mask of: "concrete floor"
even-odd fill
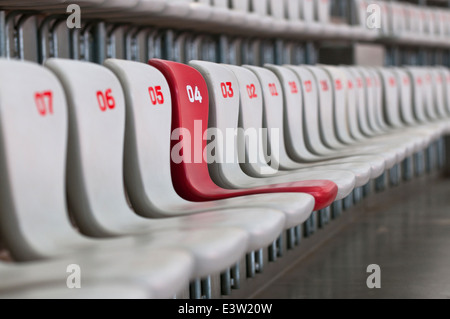
[[[339,299],[422,298],[450,298],[450,180],[429,177],[414,180],[397,188],[388,190],[383,196],[376,195],[369,198],[369,203],[361,207],[361,216],[313,253],[301,261],[274,283],[254,297],[264,299],[305,299],[314,298]],[[371,263],[381,266],[381,289],[368,289],[366,282],[368,277],[367,268]]]

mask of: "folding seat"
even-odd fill
[[[212,63],[197,61],[192,61],[191,65],[197,69],[205,78],[207,82],[210,94],[210,112],[209,123],[210,127],[219,130],[220,132],[235,131],[238,127],[239,112],[245,112],[239,109],[239,97],[237,93],[231,97],[224,95],[223,87],[222,83],[229,83],[229,90],[237,91],[241,87],[241,100],[243,100],[242,95],[247,93],[242,92],[244,81],[239,82],[231,71],[226,70],[223,66]],[[210,167],[211,176],[215,183],[222,187],[230,189],[241,188],[247,188],[256,185],[265,186],[275,182],[289,181],[298,179],[300,175],[289,177],[287,172],[278,174],[274,172],[270,174],[263,174],[259,173],[261,178],[252,178],[250,173],[245,174],[241,169],[239,163],[239,149],[244,149],[238,145],[245,143],[238,136],[238,141],[234,141],[233,150],[221,151],[220,157],[226,158],[233,157],[225,163],[219,160],[212,163]],[[297,165],[292,169],[297,169],[305,167],[310,168],[311,172],[321,169],[326,170],[337,169],[333,166],[327,167],[314,167],[306,165],[300,165],[291,161],[285,152],[284,143],[284,136],[282,136],[280,143],[280,149],[283,154],[284,159],[282,164],[279,158],[272,158],[272,163],[276,162],[282,165]],[[263,108],[261,102],[261,98],[259,98],[259,109],[254,106],[250,107],[243,106],[242,109],[248,109],[257,120],[253,121],[256,126],[247,125],[243,124],[242,128],[246,130],[254,128],[258,129],[262,128],[262,114]],[[369,167],[364,167],[362,171],[359,167],[353,169],[363,182],[367,182]],[[273,171],[271,168],[263,166],[259,167],[254,163],[253,171],[256,172],[264,170],[269,172]],[[256,83],[255,90],[255,95],[260,95],[260,90],[256,88],[259,84],[257,78],[253,78],[253,83]],[[283,129],[281,122],[275,129],[281,130],[283,135]],[[280,108],[280,114],[275,114],[276,117],[283,117],[283,110]],[[350,165],[339,165],[340,169],[351,167]],[[243,122],[250,117],[248,113],[246,116],[242,116]],[[250,75],[246,69],[240,68],[240,70]],[[259,157],[264,159],[264,155],[260,153]],[[247,154],[249,158],[253,155]],[[250,162],[248,165],[252,170]],[[268,127],[269,131],[273,127]],[[258,152],[262,152],[259,148]]]
[[[192,162],[188,155],[180,154],[179,164],[172,161],[172,176],[175,188],[180,195],[188,200],[199,201],[237,197],[245,195],[268,193],[293,192],[309,193],[316,198],[316,210],[327,207],[335,200],[337,190],[336,185],[329,181],[320,180],[319,174],[309,173],[308,178],[296,183],[294,178],[289,184],[271,185],[268,181],[264,186],[255,184],[260,182],[254,178],[252,182],[256,188],[250,185],[244,189],[224,189],[217,186],[211,179],[207,162],[203,156],[199,156],[199,149],[207,149],[206,140],[196,142],[197,146],[192,147],[191,143],[184,143],[177,140],[172,142],[175,148],[191,150],[188,154],[197,154],[196,161]],[[172,129],[177,131],[181,128],[192,132],[196,131],[199,137],[206,136],[209,109],[208,92],[206,82],[200,73],[192,68],[178,63],[154,59],[150,61],[151,65],[157,68],[163,73],[171,89],[173,106],[173,122]],[[345,172],[330,172],[329,177],[335,177],[341,185],[341,193],[338,197],[347,195],[353,188],[355,180],[353,174]],[[197,92],[193,98],[190,88]],[[195,108],[185,106],[195,104]],[[238,97],[237,92],[234,96]]]
[[[277,152],[272,152],[271,159],[272,163],[275,162],[279,165],[281,170],[273,176],[290,175],[296,170],[304,169],[315,170],[333,169],[340,170],[347,170],[356,175],[356,188],[365,185],[371,177],[378,177],[382,172],[384,165],[378,165],[379,167],[375,168],[374,176],[372,174],[370,165],[363,163],[339,163],[309,165],[297,163],[290,158],[286,149],[284,132],[285,128],[284,121],[284,109],[275,106],[286,104],[288,99],[284,100],[284,96],[292,91],[293,82],[297,88],[301,87],[295,74],[287,69],[284,73],[282,68],[277,69],[289,76],[291,81],[284,82],[284,86],[274,72],[267,69],[247,66],[258,78],[263,89],[262,91],[264,113],[264,128],[269,129],[269,140],[272,141],[270,134],[271,130],[281,130],[278,143],[279,146]],[[277,87],[280,91],[273,95],[274,91],[269,88]],[[269,147],[271,146],[269,141]]]
[[[0,169],[2,170],[1,189],[0,224],[3,243],[15,260],[24,261],[73,256],[79,253],[97,254],[100,252],[130,250],[139,261],[158,264],[158,260],[145,260],[156,250],[186,250],[194,256],[195,268],[193,273],[186,269],[186,278],[200,278],[224,270],[238,261],[246,252],[249,234],[239,228],[226,227],[185,230],[177,224],[181,220],[157,221],[153,223],[153,231],[145,236],[102,241],[97,241],[83,237],[73,228],[67,216],[65,189],[65,179],[68,115],[63,89],[54,75],[43,67],[27,62],[1,60],[0,65],[1,73],[11,75],[0,79],[1,101],[2,153]],[[78,190],[105,201],[106,211],[112,224],[116,221],[107,203],[116,202],[111,198],[104,198],[100,188]],[[73,159],[69,158],[68,173],[74,170]],[[82,95],[70,95],[75,99],[89,99]],[[96,175],[100,183],[105,176]],[[285,222],[282,215],[278,222]],[[128,230],[125,225],[122,231]],[[100,153],[98,148],[93,151]],[[76,129],[71,125],[70,130]]]
[[[188,230],[203,237],[204,243],[219,242],[221,238],[209,238],[200,232],[213,229],[220,234],[222,229],[235,228],[244,230],[249,237],[246,254],[267,247],[277,239],[284,229],[286,217],[281,212],[259,206],[250,201],[258,198],[236,200],[217,204],[209,203],[195,206],[179,200],[174,191],[170,193],[171,188],[161,189],[163,185],[170,185],[170,171],[163,168],[171,165],[166,156],[161,155],[161,159],[167,159],[167,163],[153,167],[152,172],[162,172],[168,174],[138,175],[149,171],[131,167],[140,161],[142,156],[136,148],[132,154],[128,154],[128,148],[136,147],[135,126],[128,123],[128,132],[125,145],[127,149],[124,153],[125,127],[125,103],[120,81],[108,69],[94,64],[64,60],[51,59],[45,64],[58,75],[63,83],[69,97],[70,123],[72,129],[69,133],[68,192],[69,207],[77,225],[83,233],[93,237],[110,237],[143,234],[169,230],[180,231]],[[155,115],[140,116],[140,126],[154,125],[154,134],[146,135],[139,134],[139,140],[146,141],[152,136],[161,135],[158,124],[152,124],[156,115],[166,121],[166,127],[170,127],[170,94],[168,86],[163,77],[157,70],[144,64],[122,61],[109,61],[108,65],[114,69],[124,79],[127,74],[129,79],[137,78],[143,81],[127,82],[127,88],[133,96],[140,97],[145,104],[139,102],[137,107],[147,107],[156,97],[156,103],[164,101],[161,108]],[[279,206],[273,197],[260,199],[260,203],[274,201],[264,207],[278,207],[287,210],[286,215],[300,223],[310,216],[313,206],[313,199],[308,196],[302,198],[298,196],[289,202],[283,202],[290,196],[278,196]],[[135,215],[128,205],[123,186],[123,154],[127,154],[125,166],[135,175],[126,178],[130,198],[135,194],[141,196],[139,201],[145,203],[146,210],[140,213],[147,216],[170,217],[178,215],[192,215],[177,218],[150,220]],[[157,154],[165,154],[162,149],[156,148],[143,151],[149,142],[140,145],[145,161]],[[110,87],[106,93],[108,105],[100,98],[97,102],[95,91],[103,87]],[[209,254],[208,249],[199,244],[191,249],[202,249],[200,256]],[[87,76],[90,80],[80,85],[79,78]],[[238,207],[246,206],[246,209],[229,209],[231,205]],[[76,99],[83,96],[95,96],[90,99]],[[155,141],[155,148],[165,142]],[[154,202],[148,201],[159,196],[162,197]],[[221,254],[220,258],[232,258],[233,254],[229,257]],[[208,272],[202,270],[202,277],[206,276]],[[167,155],[170,138],[167,138]],[[158,158],[151,162],[161,163]],[[110,112],[110,104],[115,105]],[[145,184],[141,183],[145,175]],[[102,96],[101,89],[97,96]],[[142,188],[150,185],[150,189]],[[152,163],[145,163],[144,167]],[[201,261],[203,266],[206,261]]]
[[[135,298],[141,296],[145,298],[170,298],[187,286],[194,265],[193,258],[187,253],[180,250],[152,251],[152,262],[146,258],[139,258],[134,251],[124,250],[115,252],[103,252],[99,254],[84,255],[80,254],[74,256],[56,260],[26,263],[0,263],[0,298],[81,298],[85,299],[96,298]],[[67,280],[72,268],[68,266],[76,266],[81,270],[82,278],[82,289],[68,289]]]
[[[433,132],[422,129],[409,129],[402,120],[400,102],[401,104],[400,88],[402,82],[398,81],[393,69],[381,68],[377,68],[377,71],[380,76],[383,90],[381,105],[386,121],[389,126],[388,133],[389,137],[397,137],[399,136],[403,139],[417,139],[418,146],[415,150],[415,152],[423,151],[433,140],[435,138]],[[411,105],[407,106],[411,109]]]
[[[397,164],[420,149],[422,142],[410,137],[410,139],[402,137],[394,139],[394,136],[386,135],[387,128],[382,115],[383,110],[382,103],[382,90],[381,81],[379,75],[371,69],[360,68],[355,70],[362,79],[363,85],[365,82],[365,87],[363,89],[366,95],[365,102],[367,110],[368,122],[372,132],[370,135],[371,139],[374,143],[382,143],[393,150],[395,150],[397,154]]]
[[[377,155],[382,156],[385,160],[385,168],[388,169],[392,168],[398,160],[398,153],[402,151],[394,151],[383,145],[345,145],[336,138],[334,126],[333,103],[333,95],[332,91],[333,87],[329,76],[324,69],[319,67],[305,66],[305,67],[313,76],[312,80],[319,89],[317,91],[319,96],[318,100],[319,114],[319,121],[321,129],[321,139],[317,138],[315,141],[316,144],[320,144],[322,146],[316,146],[316,152],[321,150],[320,154],[337,157],[341,157],[357,155]]]
[[[445,124],[441,123],[432,123],[432,117],[436,116],[436,112],[434,108],[432,88],[432,82],[431,75],[427,75],[423,68],[413,67],[404,68],[410,78],[410,82],[402,84],[404,87],[411,86],[412,96],[412,104],[416,121],[421,125],[431,129],[435,131],[434,137],[437,138],[442,135],[442,134],[445,129]]]
[[[272,194],[256,195],[212,202],[198,203],[189,202],[181,198],[176,192],[172,183],[170,168],[171,159],[170,155],[171,117],[172,113],[170,95],[170,90],[165,79],[160,72],[150,66],[132,62],[117,60],[106,60],[105,65],[117,75],[125,89],[127,116],[125,152],[125,181],[128,195],[133,207],[139,215],[146,217],[171,217],[177,215],[184,215],[207,211],[212,209],[221,210],[235,207],[262,208],[266,207],[276,209],[284,212],[286,216],[285,228],[289,229],[303,223],[310,215],[314,206],[314,200],[311,196],[304,194]],[[153,87],[161,87],[161,91],[164,97],[164,102],[156,109],[148,108],[148,86]],[[259,214],[253,215],[240,212],[241,216],[232,218],[250,220],[263,216]],[[149,142],[149,136],[161,136],[164,141],[155,141]],[[259,222],[255,220],[252,227],[258,227]],[[161,154],[156,158],[154,154]],[[201,220],[197,216],[195,220]],[[268,222],[268,216],[264,223]]]

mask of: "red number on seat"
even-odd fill
[[[42,92],[39,92],[35,93],[35,100],[36,106],[40,115],[42,116],[46,116],[48,112],[49,115],[53,114],[53,96],[52,91],[46,91]]]
[[[267,86],[269,86],[269,89],[272,96],[278,96],[279,94],[277,90],[276,84],[272,83],[271,83]]]
[[[108,108],[112,110],[115,108],[116,104],[114,97],[112,95],[112,91],[113,90],[109,89],[104,92],[98,90],[97,95],[97,102],[98,100],[99,107],[102,112],[105,112]]]
[[[195,103],[197,101],[202,104],[203,98],[199,89],[196,85],[194,90],[193,87],[189,85],[186,88],[189,100],[191,103]]]
[[[349,80],[348,83],[348,89],[351,90],[353,89],[353,82]]]
[[[392,76],[389,80],[389,82],[390,86],[395,87],[396,86],[396,82],[394,78]]]
[[[336,90],[338,91],[342,90],[343,86],[342,85],[342,81],[338,79],[338,80],[335,81]]]
[[[298,89],[297,85],[295,81],[291,81],[293,82],[289,82],[289,85],[291,89],[291,93],[293,94],[297,94],[299,92]]]
[[[226,98],[230,98],[234,97],[234,91],[232,87],[232,82],[227,82],[225,83],[221,83],[221,88],[223,97]]]
[[[149,87],[149,93],[151,101],[153,105],[162,104],[164,104],[164,97],[162,92],[161,91],[161,86],[156,86],[154,87]]]
[[[403,83],[405,86],[410,84],[410,82],[409,77],[404,77],[403,79]]]
[[[247,85],[247,92],[249,96],[250,99],[253,99],[258,97],[256,93],[256,86],[253,84],[249,85]]]
[[[362,79],[361,78],[357,78],[357,82],[358,88],[362,88],[363,86]]]
[[[307,93],[311,93],[312,91],[312,82],[310,81],[306,81],[304,82],[305,90]]]
[[[322,91],[326,91],[325,92],[329,90],[328,82],[324,80],[321,80],[320,82],[322,89]]]

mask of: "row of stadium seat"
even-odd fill
[[[329,0],[219,0],[102,0],[67,1],[63,0],[32,1],[28,0],[15,1],[9,0],[1,0],[0,7],[6,10],[30,9],[35,10],[38,6],[43,12],[64,14],[68,5],[74,3],[81,5],[83,18],[99,18],[112,22],[119,22],[156,25],[170,27],[182,24],[184,29],[205,30],[216,30],[254,34],[293,36],[307,36],[316,38],[370,40],[387,37],[400,43],[448,46],[450,34],[449,9],[426,9],[418,6],[381,1],[354,0],[354,25],[347,21],[335,24],[330,17],[331,5]],[[379,13],[380,26],[377,27],[367,22],[375,11]]]
[[[382,38],[389,38],[401,43],[416,45],[427,44],[435,45],[448,42],[450,35],[450,10],[443,8],[436,8],[426,7],[405,3],[382,1],[355,0],[359,9],[357,19],[357,24],[363,28],[367,28],[368,16],[367,11],[374,12],[374,5],[378,6],[380,13],[380,28],[372,29],[373,33]],[[376,20],[371,20],[372,24]]]
[[[9,75],[0,79],[1,188],[0,215],[2,241],[14,260],[28,263],[0,265],[0,297],[117,297],[170,298],[191,282],[191,298],[210,297],[210,288],[198,289],[200,280],[221,272],[223,292],[238,286],[230,277],[230,268],[247,255],[247,276],[251,277],[264,270],[260,257],[269,246],[270,261],[276,261],[279,235],[287,231],[292,250],[298,244],[302,235],[308,236],[315,211],[321,211],[318,223],[325,224],[329,221],[329,206],[333,204],[334,215],[338,215],[342,201],[356,195],[373,179],[379,178],[428,148],[449,131],[450,97],[450,72],[444,68],[380,68],[313,66],[291,66],[241,67],[196,61],[187,65],[156,59],[146,63],[109,59],[101,66],[92,63],[50,58],[44,65],[8,60],[0,60],[0,73]],[[79,265],[83,271],[83,290],[67,290],[67,265]]]

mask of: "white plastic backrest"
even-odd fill
[[[362,67],[357,67],[364,84],[365,97],[365,101],[367,113],[368,122],[371,129],[375,134],[380,134],[381,130],[377,124],[376,117],[376,92],[374,82],[374,78],[370,72],[366,68]]]
[[[443,81],[444,87],[445,101],[446,105],[447,113],[450,113],[450,70],[446,68],[442,67],[441,69],[440,67],[441,73],[442,75],[443,73]]]
[[[414,115],[417,121],[421,123],[427,123],[428,121],[425,111],[425,102],[424,83],[424,79],[421,70],[415,67],[410,67],[406,69],[410,77],[412,88],[412,101],[413,105]]]
[[[330,0],[313,0],[314,2],[315,12],[315,16],[316,20],[320,23],[327,24],[330,22],[330,11],[331,9],[330,4]]]
[[[209,128],[211,131],[211,135],[216,134],[214,141],[207,146],[215,149],[215,160],[208,158],[210,175],[214,182],[221,186],[228,188],[234,188],[236,183],[240,180],[242,182],[248,180],[248,176],[244,174],[239,164],[239,156],[238,143],[234,133],[238,127],[240,108],[240,95],[246,92],[240,92],[240,85],[233,71],[225,66],[215,63],[200,61],[191,61],[189,65],[196,69],[203,75],[208,87],[210,105],[209,110]]]
[[[383,89],[383,95],[382,100],[384,115],[388,124],[392,127],[396,128],[400,128],[404,126],[401,120],[400,113],[400,105],[399,107],[400,99],[399,95],[400,93],[399,88],[399,84],[397,78],[392,70],[385,68],[376,68],[381,77],[381,85]]]
[[[441,10],[437,9],[434,9],[433,12],[433,18],[434,16],[436,34],[440,37],[446,36],[445,35],[446,32],[445,27],[445,18],[444,14]]]
[[[283,120],[285,143],[286,149],[290,157],[297,161],[301,161],[305,153],[310,154],[307,150],[305,143],[305,137],[303,131],[303,124],[304,120],[303,115],[303,97],[302,86],[298,77],[293,71],[287,68],[273,65],[266,65],[265,67],[274,72],[283,87],[284,107],[284,113]]]
[[[381,131],[389,129],[385,121],[384,115],[383,104],[383,90],[381,77],[379,73],[373,68],[369,68],[368,70],[372,75],[374,80],[373,85],[374,83],[375,101],[375,106],[374,110],[375,112],[375,119],[377,124]]]
[[[127,224],[142,220],[131,211],[126,200],[123,179],[123,164],[125,125],[125,105],[124,96],[120,82],[114,74],[106,68],[92,63],[59,59],[50,59],[44,64],[56,74],[62,83],[68,99],[69,115],[69,139],[67,173],[68,203],[73,217],[83,233],[93,237],[116,236]]]
[[[323,144],[319,121],[319,103],[318,88],[313,74],[305,67],[286,65],[286,67],[293,71],[297,76],[301,84],[303,100],[303,123],[299,124],[303,126],[303,132],[308,149],[317,154],[327,153],[330,151]]]
[[[345,144],[349,144],[354,143],[354,141],[350,134],[349,125],[347,102],[347,79],[346,74],[336,67],[330,66],[321,66],[328,74],[331,80],[332,91],[333,95],[334,122],[336,130],[336,134],[339,140]]]
[[[231,0],[231,5],[234,10],[242,12],[249,12],[250,8],[250,0]]]
[[[250,7],[254,10],[251,12],[255,13],[260,16],[267,16],[268,14],[269,0],[249,0],[251,4],[251,6]]]
[[[425,22],[426,17],[427,16],[423,13],[421,8],[415,5],[413,7],[412,5],[413,14],[413,18],[416,22],[416,31],[417,31],[419,35],[423,35],[425,32],[425,26],[426,20]]]
[[[314,0],[300,0],[300,13],[301,19],[305,21],[306,22],[313,22],[314,20]]]
[[[366,22],[367,16],[367,3],[363,0],[354,0],[354,4],[356,12],[356,15],[357,21],[360,27],[366,28],[367,26]]]
[[[374,134],[369,124],[368,117],[368,112],[366,100],[366,91],[363,77],[361,73],[354,67],[350,67],[346,69],[352,74],[354,78],[356,98],[356,107],[358,112],[358,116],[359,126],[361,133],[367,136],[371,136]]]
[[[390,24],[391,22],[389,18],[389,11],[387,3],[384,1],[377,1],[376,5],[377,4],[379,5],[381,12],[380,11],[381,17],[380,16],[381,22],[381,32],[386,35],[390,34],[391,26]]]
[[[433,20],[433,16],[431,10],[429,9],[422,9],[422,15],[424,18],[424,32],[428,35],[434,36],[436,35],[435,24]]]
[[[444,118],[447,116],[447,112],[445,104],[445,95],[444,90],[445,86],[445,79],[443,75],[438,68],[431,68],[430,71],[432,75],[432,79],[433,83],[432,85],[433,91],[433,95],[435,104],[439,118]]]
[[[347,80],[343,85],[345,86],[346,90],[346,95],[345,102],[347,106],[347,115],[348,121],[349,133],[353,139],[360,141],[364,140],[365,138],[361,132],[359,126],[357,102],[357,92],[355,79],[352,73],[345,67],[340,67],[341,71],[344,72],[345,76]]]
[[[270,10],[271,15],[274,19],[279,20],[285,20],[287,12],[286,11],[286,4],[287,0],[269,0]]]
[[[300,12],[301,8],[300,9],[301,4],[301,0],[286,0],[286,4],[287,16],[288,20],[293,21],[298,21],[302,19],[301,16]]]
[[[408,73],[404,69],[400,68],[393,68],[393,72],[396,78],[398,90],[398,101],[400,109],[400,116],[403,123],[409,125],[413,125],[417,124],[416,120],[414,116],[413,106],[412,99],[412,90],[411,79]]]
[[[67,117],[67,105],[62,86],[51,72],[36,64],[0,59],[0,73],[7,76],[0,77],[0,170],[1,174],[0,201],[0,228],[3,244],[17,260],[24,261],[45,258],[67,253],[66,247],[74,246],[83,240],[71,226],[67,214],[65,198],[65,175],[68,126]]]
[[[436,120],[439,118],[437,111],[434,97],[433,78],[430,68],[422,67],[424,68],[421,68],[422,75],[423,73],[424,83],[425,103],[426,111],[425,111],[429,119]]]
[[[308,70],[312,72],[315,78],[318,89],[319,95],[319,120],[321,132],[322,137],[325,145],[331,148],[338,148],[342,146],[342,143],[338,140],[336,136],[335,119],[335,113],[333,99],[333,87],[330,78],[326,72],[319,67],[315,66],[305,66]]]
[[[166,217],[172,214],[167,208],[184,202],[177,194],[172,183],[170,163],[171,163],[170,149],[172,113],[171,95],[169,86],[163,74],[155,68],[146,64],[122,60],[110,59],[105,61],[104,65],[115,73],[121,84],[125,93],[126,109],[125,142],[124,162],[125,184],[129,198],[135,211],[143,216],[160,217]]]
[[[270,151],[272,163],[278,165],[275,167],[289,167],[292,161],[288,154],[285,144],[285,137],[284,113],[285,103],[284,99],[286,87],[284,82],[283,85],[277,76],[270,69],[251,66],[245,66],[257,75],[261,85],[263,93],[263,104],[264,110],[263,114],[264,118],[264,128],[268,128],[268,145],[271,151]],[[276,142],[277,144],[273,146],[272,142]],[[293,78],[295,80],[295,74]]]
[[[413,14],[411,10],[411,6],[404,3],[403,8],[405,16],[405,31],[409,32],[413,31],[414,27]]]
[[[263,95],[261,86],[258,79],[255,74],[246,68],[229,65],[225,66],[232,71],[238,80],[240,96],[239,119],[239,127],[251,136],[251,132],[257,134],[258,139],[257,148],[249,143],[241,136],[238,140],[239,158],[247,158],[246,162],[240,164],[245,173],[253,177],[258,177],[261,173],[261,168],[267,166],[264,162],[266,158],[263,145],[263,140],[259,137],[260,129],[263,128]],[[245,155],[241,152],[245,149]]]

